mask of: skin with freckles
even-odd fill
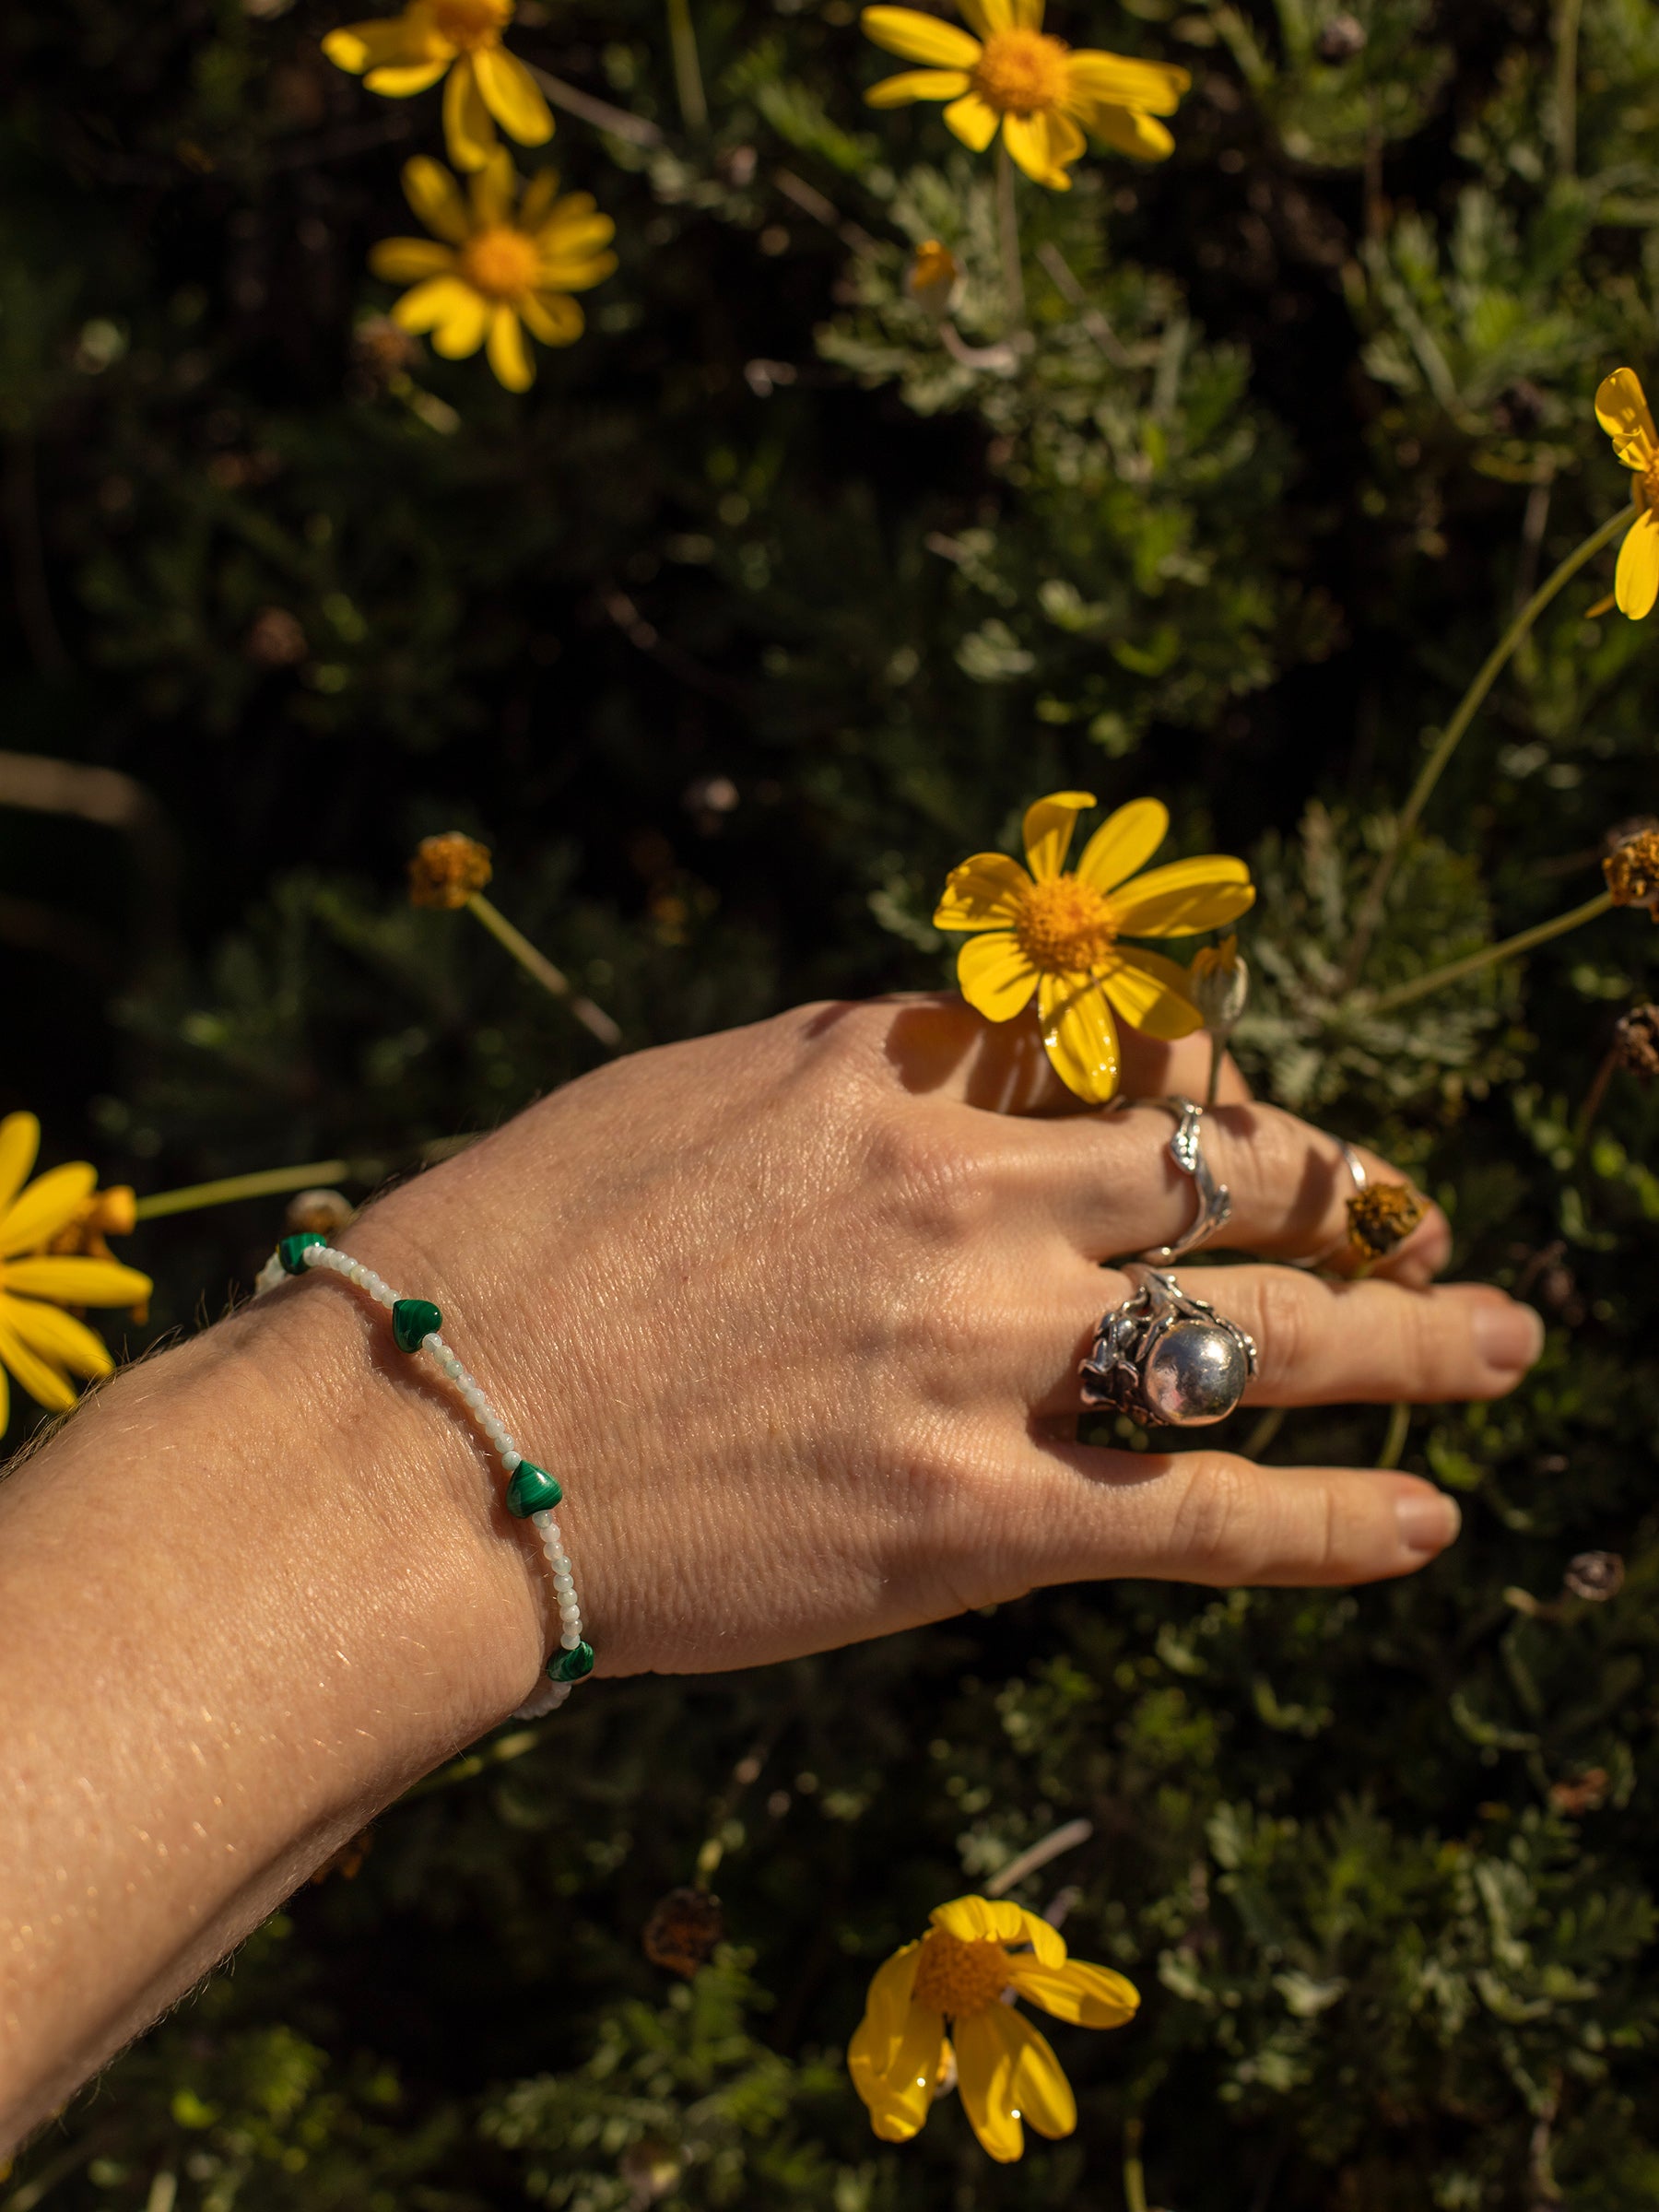
[[[360,1216],[340,1241],[400,1289],[436,1300],[453,1342],[525,1450],[566,1483],[563,1526],[600,1675],[749,1666],[896,1630],[1058,1582],[1120,1575],[1293,1584],[1359,1583],[1413,1572],[1455,1535],[1455,1508],[1418,1477],[1367,1470],[1262,1468],[1209,1448],[1128,1454],[1077,1443],[1078,1366],[1101,1312],[1131,1288],[1112,1262],[1182,1231],[1194,1198],[1168,1156],[1171,1113],[1150,1104],[1086,1114],[1052,1081],[1034,1026],[988,1026],[954,1000],[807,1007],[751,1029],[636,1055],[589,1076]],[[393,1797],[522,1700],[556,1638],[557,1616],[536,1549],[501,1508],[500,1471],[444,1387],[394,1348],[384,1315],[333,1277],[291,1282],[186,1345],[116,1379],[0,1487],[0,2144],[26,2132]],[[1178,1264],[1178,1278],[1257,1337],[1256,1405],[1485,1398],[1512,1386],[1541,1347],[1537,1318],[1488,1287],[1433,1285],[1450,1240],[1438,1211],[1367,1280],[1332,1283],[1277,1264],[1337,1241],[1352,1183],[1333,1139],[1249,1097],[1230,1068],[1204,1141],[1235,1208],[1221,1240],[1249,1265]],[[1143,1097],[1203,1088],[1208,1046],[1140,1047],[1128,1039],[1124,1089]]]

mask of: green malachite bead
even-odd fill
[[[284,1271],[292,1277],[308,1271],[302,1255],[308,1249],[328,1243],[328,1238],[321,1232],[303,1231],[282,1238],[277,1247],[277,1255]]]
[[[562,1501],[562,1487],[556,1478],[533,1462],[524,1458],[511,1478],[506,1494],[507,1510],[516,1518],[526,1518],[539,1511],[554,1509]]]
[[[395,1301],[392,1310],[392,1323],[394,1340],[399,1349],[411,1354],[418,1350],[426,1336],[441,1329],[442,1317],[439,1307],[429,1300],[406,1298]]]
[[[550,1679],[561,1683],[575,1682],[592,1672],[594,1663],[594,1655],[592,1646],[583,1640],[572,1650],[559,1652],[549,1663],[546,1670]]]

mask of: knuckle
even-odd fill
[[[1283,1385],[1298,1373],[1314,1349],[1315,1326],[1312,1301],[1319,1295],[1317,1287],[1287,1268],[1266,1268],[1258,1277],[1255,1314],[1252,1332],[1257,1341],[1261,1382],[1269,1386]]]
[[[1200,1580],[1224,1579],[1247,1572],[1253,1546],[1251,1537],[1253,1488],[1245,1464],[1223,1453],[1200,1450],[1180,1457],[1171,1477],[1179,1484],[1171,1524],[1172,1546],[1180,1571]]]
[[[914,1111],[888,1117],[872,1134],[868,1166],[909,1225],[933,1239],[959,1241],[983,1221],[991,1204],[986,1165],[952,1116]]]

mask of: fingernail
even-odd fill
[[[1545,1331],[1541,1318],[1532,1307],[1508,1299],[1483,1298],[1475,1305],[1472,1321],[1475,1343],[1483,1359],[1492,1367],[1512,1371],[1524,1371],[1535,1363],[1544,1347]]]
[[[1401,1538],[1407,1549],[1425,1556],[1440,1552],[1454,1541],[1461,1528],[1461,1512],[1454,1500],[1443,1493],[1424,1488],[1402,1494],[1395,1500],[1396,1520]]]

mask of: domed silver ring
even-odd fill
[[[1172,1276],[1156,1267],[1132,1263],[1126,1271],[1138,1285],[1130,1297],[1101,1317],[1089,1356],[1079,1364],[1084,1406],[1115,1410],[1148,1426],[1193,1427],[1217,1424],[1235,1409],[1257,1365],[1257,1347],[1248,1334],[1205,1301],[1183,1292]]]

